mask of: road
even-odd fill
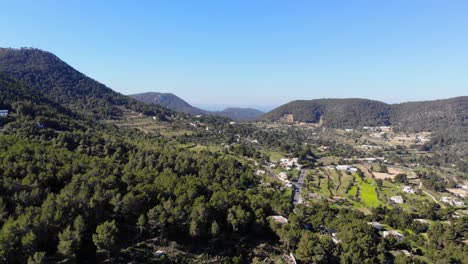
[[[296,205],[301,204],[303,201],[301,192],[302,186],[303,186],[306,172],[305,169],[301,169],[301,171],[297,182],[293,184],[293,189],[294,193],[293,204]]]

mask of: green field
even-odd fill
[[[358,188],[356,187],[358,186],[354,186],[349,190],[348,194],[352,196],[353,197],[355,197],[357,193]]]
[[[275,151],[268,151],[267,154],[270,158],[271,161],[278,161],[282,158],[284,157],[283,153]]]
[[[361,202],[365,207],[374,208],[382,204],[379,200],[377,194],[375,187],[376,189],[375,183],[374,185],[374,180],[370,179],[366,179],[364,182],[356,173],[354,174],[353,174],[355,178],[355,185],[349,190],[348,194],[353,197],[356,196],[359,187],[359,195],[361,199]]]

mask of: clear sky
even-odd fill
[[[194,105],[274,106],[296,99],[359,97],[391,102],[452,97],[468,94],[468,1],[432,0],[370,0],[366,1],[340,0],[186,0],[148,1],[0,0],[0,47],[35,47],[52,52],[80,71],[124,94],[154,91],[175,93]]]

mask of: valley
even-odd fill
[[[466,96],[443,100],[391,105],[365,99],[323,99],[287,104],[261,116],[242,121],[206,112],[177,111],[158,104],[148,104],[118,93],[77,71],[51,53],[35,49],[0,49],[0,162],[0,262],[7,263],[466,263],[468,254],[468,166],[466,158],[468,101]]]

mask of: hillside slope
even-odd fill
[[[38,90],[54,101],[68,107],[74,111],[101,119],[121,117],[124,110],[129,110],[155,116],[163,117],[172,114],[169,110],[156,106],[150,106],[116,92],[95,80],[90,78],[76,70],[53,54],[49,52],[36,49],[20,49],[0,48],[0,71],[7,75],[16,79],[24,83],[30,87]]]
[[[430,131],[444,129],[448,127],[468,125],[468,96],[464,96],[447,99],[430,101],[410,102],[392,105],[391,120],[393,125],[401,127],[408,131],[418,131],[423,130]]]
[[[249,121],[254,120],[263,114],[263,112],[259,110],[251,108],[242,108],[230,107],[232,108],[227,108],[221,111],[215,112],[214,113],[221,116],[227,117],[234,120],[241,121]]]
[[[50,128],[60,130],[76,128],[77,126],[76,120],[82,120],[82,117],[74,113],[68,109],[52,101],[35,89],[33,89],[3,74],[0,74],[0,110],[8,110],[8,117],[0,117],[0,128],[8,123],[13,123],[18,120],[18,125],[24,127],[29,123],[34,127],[41,126],[39,127]]]
[[[304,100],[292,101],[273,110],[260,117],[261,120],[266,120],[275,121],[279,120],[286,115],[293,115],[294,121],[303,122],[317,123],[321,120],[326,127],[351,127],[358,126],[385,125],[389,125],[389,116],[390,106],[384,103],[376,101],[364,99],[317,99],[315,100]]]
[[[468,125],[468,96],[441,100],[416,102],[411,102],[391,105],[376,101],[364,99],[323,99],[294,101],[281,106],[260,117],[260,120],[278,121],[286,115],[292,115],[294,121],[303,122],[317,123],[321,120],[325,127],[347,128],[365,126],[393,125],[398,127],[405,131],[418,131],[427,130],[431,131],[453,126]]]
[[[148,104],[154,104],[163,106],[174,111],[192,114],[206,114],[207,111],[194,107],[179,97],[171,93],[146,92],[148,93],[133,94],[128,96],[135,99]]]

